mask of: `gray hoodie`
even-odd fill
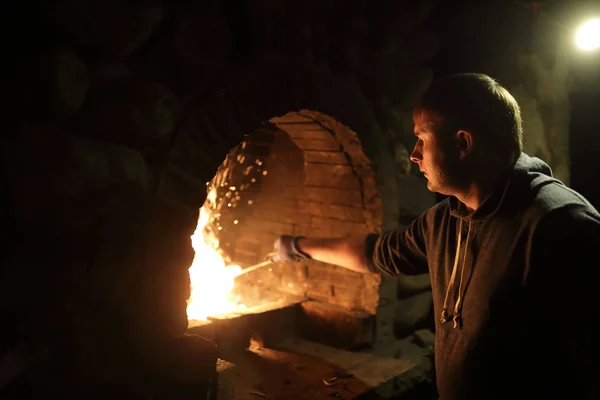
[[[438,390],[442,400],[465,399],[544,398],[578,399],[590,391],[590,384],[599,378],[598,330],[593,326],[600,315],[600,303],[596,301],[600,247],[600,215],[583,197],[554,178],[548,165],[523,153],[514,166],[506,185],[490,195],[475,212],[469,215],[464,205],[452,196],[424,213],[405,230],[367,236],[367,258],[370,271],[393,275],[430,272],[436,321],[435,365]]]

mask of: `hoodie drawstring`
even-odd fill
[[[462,218],[459,223],[459,229],[457,241],[457,246],[454,264],[451,275],[450,280],[446,292],[442,310],[440,320],[443,325],[445,323],[449,321],[447,302],[448,304],[448,299],[450,291],[453,286],[455,281],[457,268],[459,260],[461,243],[462,229]]]
[[[457,239],[457,248],[453,267],[449,283],[446,292],[440,319],[441,323],[443,324],[449,321],[448,310],[448,302],[449,294],[455,283],[459,260],[460,260],[460,255],[462,235],[462,226],[463,222],[461,218],[459,225],[459,231]],[[466,258],[466,252],[462,264],[459,283],[458,294],[454,307],[453,314],[453,327],[455,328],[459,327],[462,323],[461,308],[461,304],[464,297],[463,293],[463,286]],[[469,221],[465,250],[468,245],[470,238],[471,228],[471,224]]]

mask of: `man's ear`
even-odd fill
[[[458,149],[460,153],[460,158],[462,159],[471,153],[473,148],[473,136],[469,131],[461,130],[456,133],[456,142]]]

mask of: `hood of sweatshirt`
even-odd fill
[[[448,202],[451,215],[463,219],[467,222],[476,221],[482,221],[491,218],[501,209],[507,198],[513,190],[509,190],[516,185],[513,183],[520,180],[519,178],[527,177],[528,186],[535,190],[541,186],[558,181],[553,176],[550,166],[540,159],[536,157],[532,157],[522,152],[520,156],[514,165],[510,177],[504,186],[489,195],[475,212],[469,213],[464,204],[459,201],[456,197],[449,197]]]

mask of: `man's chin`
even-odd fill
[[[435,184],[428,180],[427,183],[427,189],[431,192],[440,194],[444,195],[448,195],[445,190],[441,187]]]
[[[427,184],[426,186],[428,190],[432,192],[437,193],[437,189],[435,185],[429,180],[427,178]]]

